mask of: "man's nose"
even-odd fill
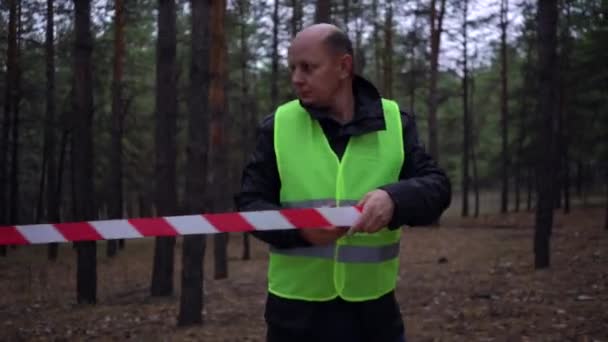
[[[291,76],[291,80],[294,85],[300,85],[303,83],[303,79],[302,74],[297,67],[292,72]]]

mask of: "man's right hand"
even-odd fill
[[[326,227],[328,228],[314,229],[305,229],[299,230],[300,234],[305,240],[314,245],[326,245],[330,244],[334,242],[341,237],[348,231],[348,227]]]

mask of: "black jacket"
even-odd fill
[[[419,140],[414,116],[401,110],[405,155],[398,182],[380,187],[389,193],[395,204],[394,215],[388,227],[395,229],[404,225],[411,226],[425,225],[434,222],[449,205],[451,197],[451,185],[446,175],[425,151]],[[273,141],[274,114],[263,119],[258,130],[258,136],[255,148],[243,172],[241,191],[236,198],[237,209],[241,211],[266,210],[278,209],[280,205],[279,196],[281,184],[276,163]],[[329,116],[324,109],[305,107],[314,119],[318,120],[334,152],[341,159],[350,137],[385,129],[380,95],[371,83],[360,77],[356,77],[353,84],[353,90],[355,97],[355,110],[354,119],[346,125],[342,125]],[[278,248],[289,248],[310,245],[307,241],[303,240],[297,230],[285,230],[283,231],[256,231],[252,235]]]
[[[392,292],[378,299],[362,302],[347,302],[339,298],[326,302],[312,302],[286,299],[268,294],[265,316],[268,326],[268,342],[283,341],[396,341],[403,333],[403,323],[395,294]],[[395,211],[388,228],[396,229],[404,225],[412,226],[429,224],[435,221],[448,206],[451,198],[450,182],[445,174],[428,155],[419,141],[414,116],[401,111],[402,118],[405,155],[398,182],[383,186],[395,203]],[[246,211],[276,209],[280,207],[279,195],[281,185],[276,163],[273,140],[274,115],[270,115],[263,120],[259,128],[256,146],[243,172],[241,192],[235,197],[238,210]],[[323,109],[306,107],[307,111],[319,122],[334,152],[341,159],[350,137],[385,129],[380,95],[374,86],[363,78],[357,77],[352,85],[355,98],[355,114],[353,120],[343,126],[330,117]],[[297,230],[257,231],[252,235],[278,248],[287,248],[310,245],[299,234]],[[294,334],[301,339],[294,339]]]

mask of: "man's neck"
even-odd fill
[[[352,83],[349,83],[348,86],[342,87],[342,89],[337,93],[330,112],[334,119],[343,124],[350,122],[354,118],[355,102],[352,87]]]

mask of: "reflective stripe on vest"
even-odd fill
[[[397,104],[391,101],[382,100],[386,129],[351,137],[340,160],[334,153],[318,122],[295,100],[279,107],[275,113],[274,130],[274,149],[281,183],[280,202],[283,207],[338,207],[355,205],[367,192],[397,181],[404,161],[404,155],[401,117]],[[356,233],[351,236],[343,236],[332,245],[285,249],[270,249],[268,288],[271,293],[286,298],[313,301],[323,301],[339,297],[351,301],[362,301],[378,298],[395,288],[399,263],[398,259],[401,231],[383,229],[374,234]],[[345,213],[353,208],[345,208]]]
[[[281,202],[282,207],[287,208],[316,208],[327,207],[348,206],[354,206],[359,202],[355,200],[344,200],[338,201],[334,199],[318,199],[316,200],[297,201],[287,202]]]
[[[396,243],[382,246],[348,246],[350,245],[336,246],[335,244],[323,246],[302,247],[282,249],[271,247],[271,252],[284,255],[293,256],[299,256],[320,258],[327,259],[334,259],[338,262],[351,263],[366,263],[383,262],[398,257],[400,244]]]

